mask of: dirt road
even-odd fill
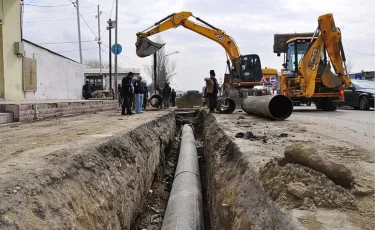
[[[302,107],[295,107],[293,114],[290,119],[291,120],[296,121],[302,126],[306,128],[309,132],[328,136],[344,142],[350,143],[354,146],[358,146],[364,149],[374,152],[375,148],[374,146],[375,134],[375,115],[374,110],[368,111],[364,111],[354,110],[350,108],[341,108],[334,112],[328,112],[318,111],[313,107],[300,106]]]

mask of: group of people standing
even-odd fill
[[[135,113],[138,114],[142,113],[142,109],[145,110],[147,102],[148,94],[148,90],[147,83],[143,81],[141,76],[138,76],[135,80],[133,72],[129,72],[127,76],[122,79],[122,84],[118,88],[122,101],[122,115],[132,115],[132,103],[135,102]],[[215,70],[210,70],[210,77],[203,79],[206,81],[206,85],[204,94],[209,100],[209,107],[210,113],[214,113],[217,106],[217,97],[220,87],[216,78]],[[169,108],[169,104],[171,101],[172,106],[175,107],[176,92],[171,88],[167,82],[164,85],[163,89],[158,88],[159,94],[163,95],[164,108]]]
[[[173,107],[175,107],[176,94],[175,90],[171,88],[168,82],[165,82],[164,85],[163,89],[160,89],[158,86],[159,90],[159,94],[163,95],[162,96],[162,99],[164,104],[164,108],[169,108],[170,104]]]
[[[121,115],[133,115],[132,109],[132,105],[135,101],[135,113],[138,114],[142,113],[142,109],[145,110],[148,96],[148,91],[147,82],[142,80],[141,75],[134,79],[134,74],[130,71],[127,76],[122,79],[122,84],[118,88],[122,102],[122,110]]]

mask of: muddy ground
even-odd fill
[[[165,157],[165,153],[170,152],[175,134],[175,122],[173,113],[169,111],[148,111],[140,115],[126,116],[120,116],[119,110],[97,114],[85,115],[26,124],[13,124],[0,127],[0,229],[131,229],[131,225],[137,214],[142,211],[141,206],[144,195],[148,193],[157,170]]]
[[[239,207],[253,197],[254,193],[259,191],[252,189],[258,185],[245,185],[252,182],[254,173],[259,179],[253,180],[260,183],[278,207],[293,218],[298,220],[300,226],[309,229],[374,229],[374,129],[374,111],[358,111],[347,109],[340,109],[335,112],[316,111],[313,107],[296,107],[291,117],[284,121],[271,121],[237,111],[231,115],[215,115],[216,122],[230,139],[221,136],[216,139],[232,153],[223,154],[217,149],[221,156],[213,156],[211,160],[217,163],[212,167],[224,167],[212,170],[216,177],[211,185],[219,195],[213,199],[218,201],[227,200],[229,210],[217,214],[218,218],[230,217],[230,212],[234,217],[232,226],[263,226],[250,221],[246,225],[245,220],[237,217],[247,215],[247,221],[254,215],[260,218],[269,218],[263,216],[262,211],[247,211],[254,208],[256,204],[249,203],[248,207],[238,208],[230,208],[230,204]],[[299,165],[280,163],[276,162],[284,157],[284,151],[286,147],[297,143],[303,143],[314,147],[335,162],[343,164],[352,170],[355,180],[352,187],[345,189],[335,184],[321,173]],[[300,196],[287,191],[300,189],[301,182],[305,182],[306,188],[301,188],[313,192]],[[287,220],[278,214],[268,223],[272,225],[275,221]],[[237,180],[237,184],[241,184],[242,188],[235,187],[224,189],[232,186],[232,182]],[[236,165],[235,171],[244,171],[240,173],[233,172],[232,163]],[[248,175],[248,181],[243,177],[249,171],[254,171]],[[210,131],[220,132],[210,127],[206,127]],[[277,226],[281,229],[291,228],[286,226]],[[263,207],[268,207],[265,199]],[[213,143],[210,148],[215,148]],[[213,219],[218,223],[221,221]]]

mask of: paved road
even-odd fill
[[[309,131],[328,136],[344,141],[371,151],[375,151],[375,114],[373,109],[369,111],[364,111],[354,110],[350,108],[342,107],[334,112],[317,111],[314,106],[309,107],[303,106],[295,107],[292,116],[288,119],[292,119],[298,121],[300,125],[305,126]]]

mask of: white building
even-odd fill
[[[83,66],[77,62],[43,47],[33,43],[27,40],[23,40],[24,51],[23,66],[23,74],[24,82],[23,86],[24,94],[24,100],[45,100],[68,99],[82,99],[82,87],[84,83],[83,72]]]

